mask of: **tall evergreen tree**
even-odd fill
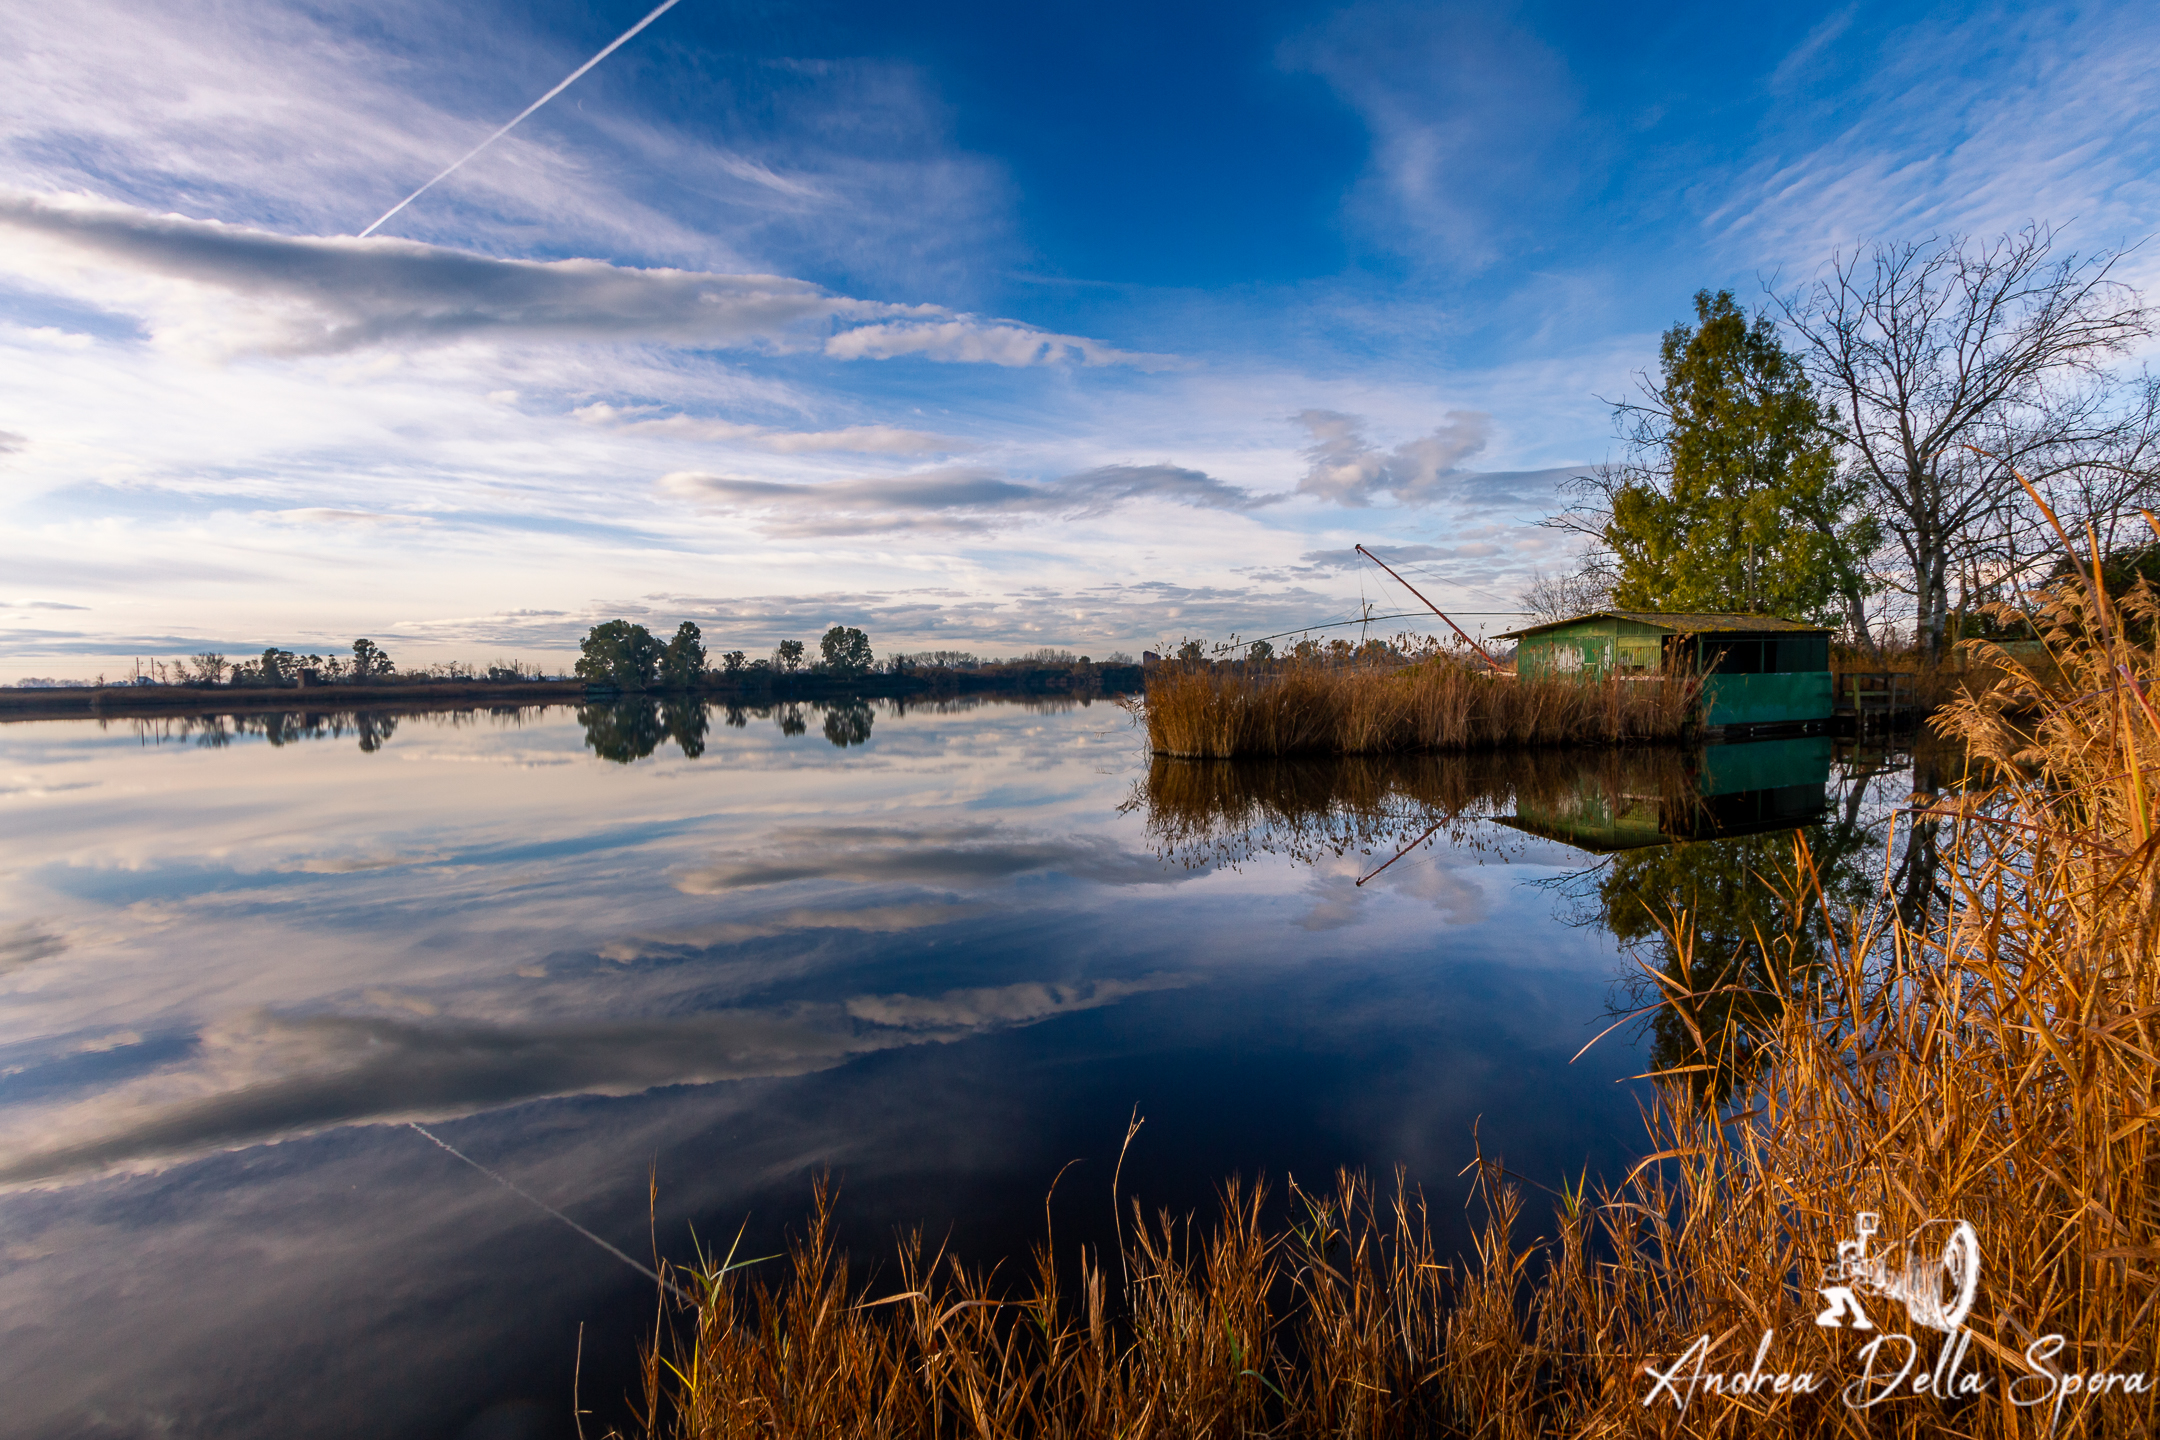
[[[1842,619],[1864,635],[1864,560],[1878,542],[1877,524],[1860,509],[1860,482],[1841,475],[1821,407],[1799,362],[1785,351],[1768,316],[1747,317],[1728,290],[1695,296],[1696,325],[1677,324],[1662,337],[1659,380],[1645,386],[1643,403],[1624,406],[1635,454],[1610,492],[1610,517],[1603,536],[1615,559],[1613,602],[1618,608],[1767,614],[1834,624]]]

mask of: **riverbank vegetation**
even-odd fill
[[[1929,882],[1912,895],[1826,893],[1821,860],[1798,836],[1760,876],[1759,950],[1739,988],[1777,1003],[1732,1005],[1733,984],[1690,987],[1697,950],[1722,943],[1679,906],[1653,918],[1681,968],[1656,977],[1660,1015],[1692,1042],[1657,1074],[1638,1166],[1618,1184],[1532,1196],[1493,1150],[1475,1156],[1482,1228],[1468,1255],[1441,1254],[1419,1195],[1350,1178],[1291,1192],[1279,1223],[1256,1185],[1228,1184],[1212,1224],[1127,1210],[1120,1254],[1041,1252],[1030,1274],[1004,1276],[912,1239],[872,1282],[834,1251],[823,1205],[772,1279],[721,1262],[683,1272],[646,1360],[641,1436],[1486,1436],[1815,1434],[2144,1436],[2160,1426],[2160,1186],[2160,789],[2160,717],[2146,691],[2160,673],[2152,592],[2115,605],[2073,582],[2040,599],[2038,616],[2054,665],[2030,668],[2001,655],[2004,679],[1937,718],[1972,767],[1962,787],[1914,797],[1893,848],[1926,855]],[[1869,1329],[1831,1295],[1842,1244],[1870,1222],[1892,1287],[1859,1285]],[[1957,1220],[1972,1225],[1970,1258],[1943,1243]],[[1971,1310],[1948,1314],[1967,1275],[1976,1280]]]
[[[1163,663],[1149,673],[1143,716],[1150,748],[1157,754],[1202,758],[1262,757],[1313,754],[1365,755],[1415,751],[1661,742],[1680,739],[1695,724],[1702,681],[1692,675],[1585,679],[1561,676],[1524,678],[1474,664],[1456,652],[1429,650],[1406,663],[1391,655],[1340,661],[1323,656],[1220,663],[1189,659]]]

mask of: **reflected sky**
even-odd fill
[[[1051,1178],[1076,1157],[1054,1208],[1060,1236],[1107,1232],[1111,1164],[1133,1107],[1149,1118],[1124,1170],[1127,1191],[1176,1209],[1203,1205],[1223,1175],[1395,1167],[1449,1194],[1477,1142],[1541,1182],[1622,1164],[1639,1125],[1626,1077],[1642,1067],[1623,1038],[1568,1062],[1604,1021],[1617,958],[1608,936],[1560,919],[1545,880],[1580,869],[1582,854],[1541,838],[1477,824],[1356,885],[1389,851],[1366,840],[1311,854],[1167,855],[1130,801],[1149,769],[1125,712],[1101,704],[799,710],[603,722],[642,755],[610,755],[575,708],[268,726],[40,722],[0,726],[0,914],[0,1375],[21,1434],[569,1434],[569,1374],[583,1323],[586,1399],[611,1419],[651,1295],[637,1275],[399,1126],[414,1119],[632,1252],[686,1253],[691,1232],[777,1238],[824,1169],[841,1178],[847,1234],[876,1250],[896,1226],[951,1227],[963,1254],[1010,1254],[1039,1237]]]

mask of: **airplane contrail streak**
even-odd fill
[[[491,145],[602,61],[680,1],[664,0],[655,9],[512,119],[413,192],[359,233],[358,238],[366,238],[424,193]]]

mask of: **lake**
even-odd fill
[[[1118,1185],[1151,1208],[1206,1212],[1229,1174],[1323,1181],[1339,1166],[1405,1173],[1458,1216],[1478,1147],[1531,1184],[1620,1175],[1639,1148],[1643,1073],[1670,1037],[1630,1024],[1574,1058],[1632,997],[1630,956],[1656,944],[1644,904],[1682,881],[1738,891],[1804,820],[1879,864],[1881,816],[1913,783],[1899,756],[1733,746],[1708,761],[1472,757],[1244,770],[1151,764],[1125,711],[1104,701],[1044,704],[516,711],[0,725],[0,848],[0,1378],[13,1435],[569,1436],[574,1375],[592,1434],[621,1419],[639,1337],[651,1333],[654,1285],[595,1239],[643,1262],[744,1237],[745,1254],[777,1249],[825,1173],[838,1185],[843,1236],[859,1257],[889,1253],[895,1230],[919,1227],[977,1261],[1022,1254],[1054,1222],[1061,1241],[1111,1235],[1112,1182],[1130,1116],[1144,1117]],[[1710,843],[1642,848],[1676,830],[1674,788],[1701,792],[1685,831]],[[1439,829],[1364,885],[1357,883],[1438,819]]]

